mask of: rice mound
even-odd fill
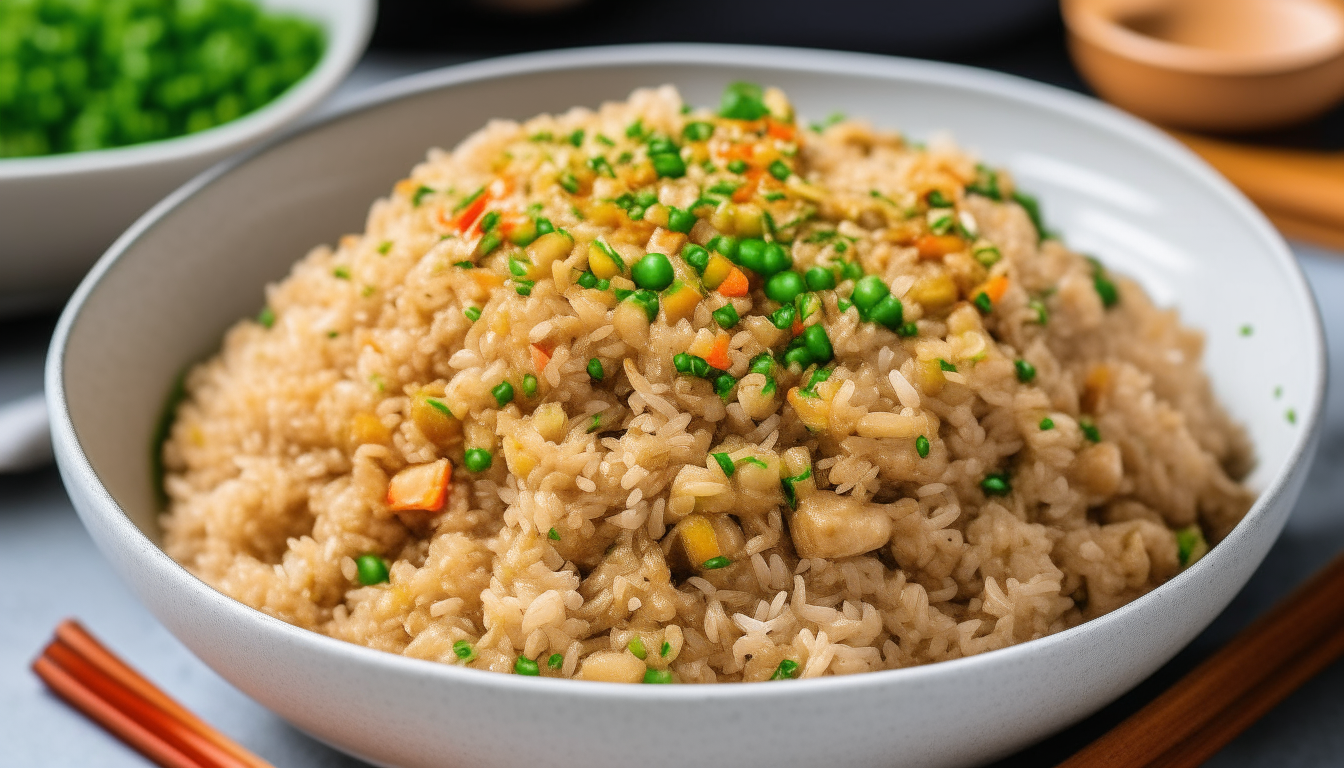
[[[365,232],[310,251],[268,294],[262,317],[233,326],[217,356],[191,370],[165,446],[166,551],[218,590],[286,622],[380,650],[479,669],[595,680],[699,683],[812,677],[903,667],[976,654],[1048,635],[1115,609],[1170,579],[1240,521],[1254,497],[1240,482],[1254,463],[1248,439],[1215,400],[1200,364],[1202,339],[1130,281],[1038,234],[1031,200],[946,140],[921,146],[853,120],[804,130],[781,92],[737,86],[736,119],[684,108],[673,87],[636,91],[627,101],[519,122],[493,121],[451,152],[435,150],[370,211]],[[781,304],[765,296],[763,275],[725,259],[736,246],[718,235],[781,244],[799,274],[820,265],[834,283]],[[667,253],[676,283],[643,292],[630,276],[645,253]],[[853,294],[859,275],[877,275],[902,311],[861,306]],[[824,329],[833,360],[801,343]],[[452,473],[444,502],[437,504],[445,458]]]

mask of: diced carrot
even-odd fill
[[[727,354],[730,340],[730,335],[725,333],[719,335],[715,338],[711,348],[705,359],[711,367],[721,370],[728,370],[731,365],[731,362]]]
[[[768,117],[766,121],[766,128],[769,136],[785,141],[792,141],[796,133],[796,129],[794,125],[780,122]]]
[[[937,259],[965,248],[965,243],[961,238],[955,235],[939,235],[925,234],[917,239],[915,245],[918,250],[918,254],[921,259]]]
[[[504,276],[486,269],[471,269],[468,273],[479,289],[488,290],[502,286],[504,282]]]
[[[736,203],[745,203],[752,199],[755,195],[764,172],[760,169],[751,169],[745,174],[746,182],[736,189],[731,196],[732,201]]]
[[[718,285],[717,289],[720,294],[727,297],[738,297],[747,296],[749,289],[749,284],[746,276],[741,269],[735,266],[729,272],[726,278]]]
[[[531,347],[531,354],[534,368],[537,373],[541,373],[550,360],[550,354],[540,346],[533,344]]]
[[[1111,377],[1110,368],[1104,364],[1097,364],[1092,367],[1086,377],[1080,403],[1081,410],[1086,413],[1097,413],[1103,398],[1109,390]]]
[[[997,304],[1002,298],[1009,286],[1009,278],[1003,275],[999,275],[991,279],[984,285],[983,290],[988,296],[992,302]]]
[[[435,462],[410,466],[403,469],[392,478],[388,485],[387,500],[388,507],[393,511],[418,511],[437,512],[443,507],[447,499],[451,485],[452,465],[447,459],[441,459]]]
[[[483,193],[452,220],[452,228],[460,232],[467,232],[469,228],[481,218],[490,201],[488,193]]]
[[[805,328],[801,320],[795,315],[791,328],[792,337],[798,337],[804,332]]]
[[[729,145],[722,153],[725,159],[740,159],[746,161],[752,160],[756,147],[755,142],[740,142]]]

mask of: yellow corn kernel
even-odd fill
[[[679,534],[689,562],[695,567],[700,567],[704,562],[722,555],[714,526],[704,515],[692,514],[676,525],[675,532]]]
[[[428,393],[422,392],[412,398],[410,413],[411,420],[426,438],[437,443],[449,440],[460,432],[461,422],[449,414],[449,407],[442,398],[434,397]]]
[[[733,219],[735,234],[740,237],[760,237],[763,232],[763,216],[760,208],[752,204],[744,204],[737,207]]]
[[[812,202],[823,202],[828,196],[826,192],[823,188],[810,184],[804,180],[801,176],[794,174],[787,179],[785,185],[791,193],[799,197]]]
[[[586,220],[596,225],[612,227],[620,225],[623,211],[612,202],[599,201],[591,203],[587,208]]]
[[[935,359],[917,361],[915,367],[916,378],[920,389],[927,393],[936,395],[942,388],[946,381],[939,361]]]
[[[484,269],[471,269],[468,273],[478,288],[485,291],[490,291],[503,285],[504,281],[504,277],[492,270]]]
[[[509,470],[514,476],[524,480],[537,465],[537,461],[531,454],[527,452],[524,445],[516,438],[509,436],[503,442],[503,450]]]
[[[610,257],[595,241],[589,245],[588,258],[589,270],[600,279],[609,279],[615,277],[621,273],[621,269],[615,260]]]
[[[557,261],[567,258],[573,246],[573,240],[561,232],[551,232],[541,236],[527,246],[526,251],[532,265],[528,270],[528,279],[541,279],[550,275],[552,264]]]
[[[533,427],[543,439],[553,442],[558,442],[564,437],[567,427],[567,417],[561,404],[552,402],[543,404],[537,407],[532,416]]]
[[[830,402],[819,397],[814,397],[802,394],[798,387],[793,387],[788,392],[787,399],[805,426],[812,431],[819,431],[825,429],[828,425],[830,409]]]
[[[702,278],[706,287],[712,290],[718,287],[728,275],[734,266],[732,262],[721,254],[715,253],[711,257],[704,271]]]
[[[638,188],[654,182],[657,178],[656,173],[651,164],[646,163],[626,165],[621,175],[631,188]]]
[[[368,412],[362,412],[355,415],[352,420],[350,429],[351,441],[356,446],[370,443],[381,444],[386,444],[391,438],[390,430],[373,414]]]
[[[943,272],[937,273],[917,280],[906,295],[906,299],[920,304],[928,311],[936,311],[950,306],[958,300],[958,290],[955,282],[950,276]]]
[[[693,315],[702,298],[698,291],[684,283],[674,285],[672,290],[668,291],[662,299],[662,308],[669,324],[674,324]]]

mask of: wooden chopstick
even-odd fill
[[[105,648],[77,623],[67,620],[58,627],[56,636],[33,665],[34,671],[54,692],[132,747],[164,768],[272,768],[268,764],[206,724],[146,680]]]
[[[1195,768],[1307,680],[1344,655],[1344,555],[1340,556],[1295,592],[1141,710],[1061,764],[1058,768]]]

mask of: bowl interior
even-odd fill
[[[784,86],[805,118],[819,119],[837,110],[924,139],[945,131],[992,163],[1009,167],[1023,188],[1039,195],[1047,222],[1073,246],[1140,280],[1159,305],[1178,307],[1184,321],[1206,332],[1208,366],[1221,399],[1252,434],[1260,461],[1250,481],[1261,489],[1283,469],[1314,413],[1321,363],[1312,299],[1282,243],[1247,203],[1171,142],[1154,141],[1151,131],[1127,119],[1101,125],[1068,96],[1046,106],[1021,102],[1014,81],[912,63],[899,64],[900,77],[761,66],[731,60],[673,64],[653,57],[616,67],[598,64],[509,75],[508,67],[488,64],[419,76],[390,89],[394,96],[314,127],[199,178],[145,218],[115,246],[88,281],[63,351],[65,396],[78,439],[99,479],[141,530],[154,537],[157,506],[151,480],[151,439],[169,387],[183,368],[213,353],[228,325],[261,309],[265,283],[278,279],[311,247],[360,230],[368,207],[433,146],[450,147],[492,117],[517,118],[625,97],[635,87],[673,82],[691,104],[715,104],[724,83],[740,78]]]

